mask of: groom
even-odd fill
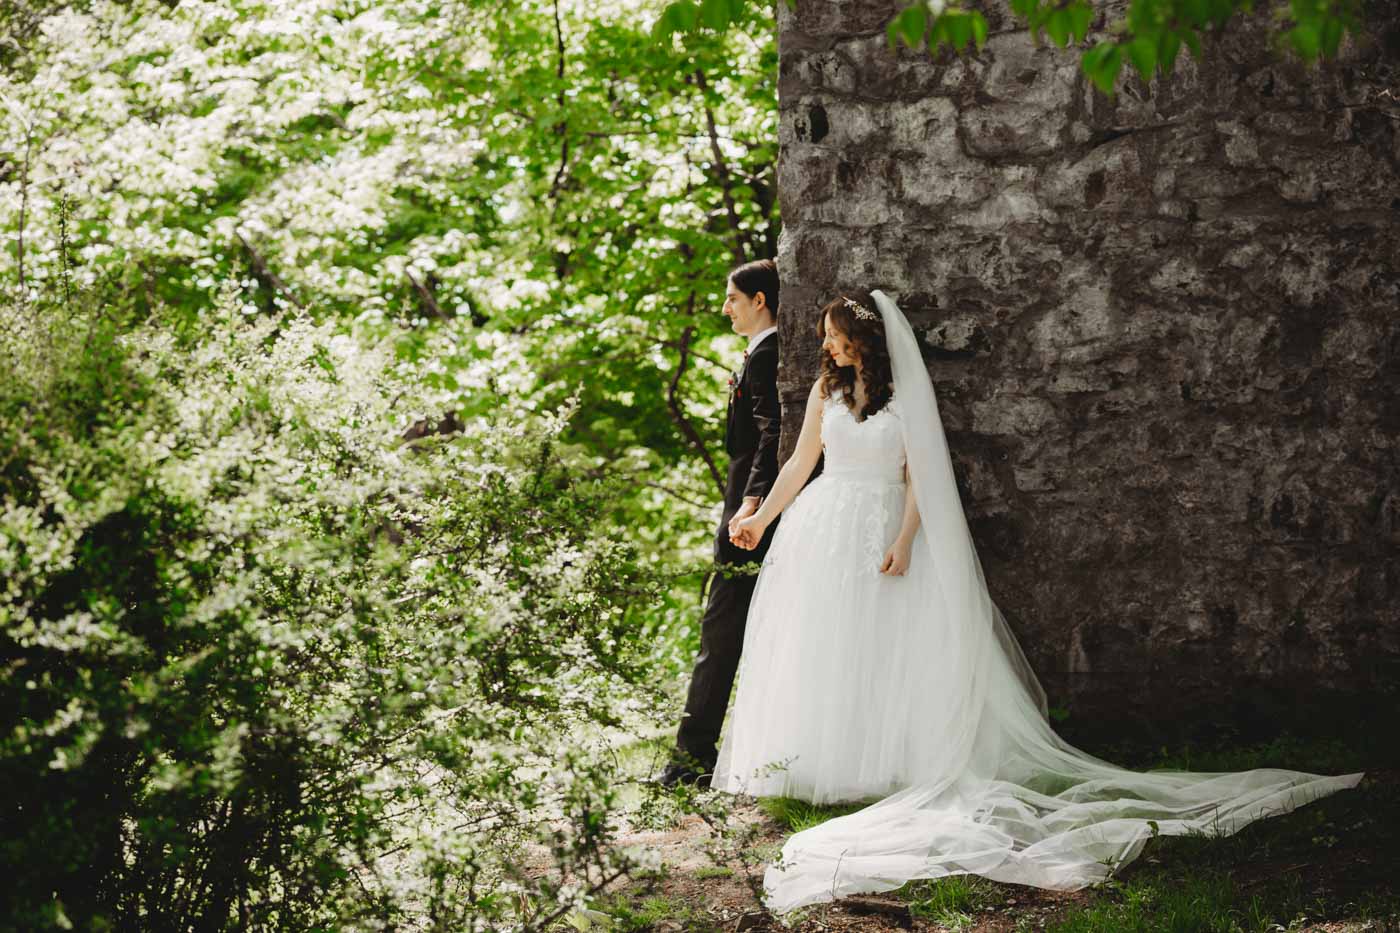
[[[741,369],[730,380],[725,445],[730,458],[722,520],[716,534],[714,557],[719,566],[711,581],[707,607],[701,619],[701,649],[696,659],[684,713],[670,762],[657,781],[668,788],[682,782],[707,787],[716,762],[719,736],[740,657],[747,614],[756,579],[752,574],[732,574],[734,565],[763,561],[778,522],[771,524],[756,549],[743,550],[729,540],[732,526],[755,512],[777,477],[781,414],[777,386],[779,348],[775,317],[780,294],[777,264],[769,258],[743,264],[730,273],[723,310],[735,332],[749,338]]]

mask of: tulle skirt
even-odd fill
[[[907,488],[900,477],[872,478],[869,471],[854,476],[828,472],[815,479],[791,504],[780,523],[755,588],[747,620],[736,696],[720,749],[713,787],[756,796],[791,796],[822,803],[883,797],[939,770],[942,741],[935,724],[946,718],[943,693],[956,685],[944,662],[948,656],[941,627],[909,622],[927,619],[933,581],[928,548],[916,541],[908,571],[903,577],[880,574],[881,561],[900,530]]]
[[[967,873],[1051,889],[1074,890],[1102,880],[1135,857],[1153,835],[1224,834],[1358,783],[1363,775],[1324,776],[1270,768],[1236,773],[1134,772],[1095,758],[1055,736],[1044,717],[1043,695],[995,606],[987,602],[977,617],[998,620],[994,626],[947,618],[942,606],[966,604],[948,596],[962,586],[985,600],[980,578],[968,585],[932,563],[949,542],[916,539],[908,574],[892,578],[877,571],[900,526],[906,487],[895,478],[875,479],[869,474],[823,474],[796,498],[783,517],[755,588],[746,629],[735,700],[726,726],[712,787],[733,793],[792,796],[819,803],[879,800],[871,805],[793,835],[765,876],[766,904],[780,912],[854,893],[891,890],[912,879]]]

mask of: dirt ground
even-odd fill
[[[655,877],[629,883],[617,893],[639,903],[652,897],[688,907],[689,916],[658,919],[650,928],[662,933],[706,928],[761,931],[833,931],[946,930],[945,926],[911,915],[907,905],[897,897],[873,895],[850,898],[801,910],[786,926],[762,910],[758,899],[765,864],[761,862],[745,864],[737,859],[723,861],[724,853],[711,851],[716,835],[701,816],[690,814],[681,817],[673,830],[625,832],[617,841],[620,846],[644,848],[659,854],[664,870]],[[1086,894],[1051,892],[1025,887],[1005,902],[1005,909],[974,918],[975,925],[962,928],[971,931],[1010,931],[1029,920],[1033,927],[1044,925],[1063,912],[1088,900]],[[731,822],[752,827],[755,832],[748,849],[776,852],[790,832],[763,813],[753,801],[737,804],[731,815]]]
[[[700,931],[858,931],[925,930],[990,931],[1040,930],[1106,901],[1103,891],[1056,892],[1021,886],[993,886],[994,894],[967,905],[951,926],[912,914],[905,900],[891,894],[853,897],[804,909],[780,921],[762,909],[758,898],[765,864],[779,852],[790,831],[751,800],[737,798],[723,823],[727,830],[748,834],[741,844],[724,842],[704,816],[682,813],[665,829],[638,829],[622,832],[617,844],[659,858],[661,868],[648,877],[632,880],[612,891],[613,903],[626,905],[611,930]],[[1293,875],[1303,879],[1310,904],[1362,902],[1380,895],[1394,905],[1400,867],[1393,849],[1393,827],[1378,825],[1352,832],[1327,824],[1342,833],[1339,839],[1309,838],[1314,830],[1289,830],[1280,825],[1265,831],[1280,834],[1272,841],[1256,836],[1246,853],[1221,865],[1246,900],[1256,892],[1268,904],[1271,889]],[[1311,921],[1299,916],[1285,929],[1329,931],[1400,931],[1400,913],[1382,919],[1328,920],[1329,912],[1321,909]],[[1379,790],[1389,798],[1400,783],[1400,772],[1368,773],[1373,795]],[[1379,824],[1390,824],[1389,812],[1367,811],[1365,802],[1340,801],[1339,820],[1349,812],[1369,812]],[[1156,854],[1149,848],[1124,876],[1162,866]],[[1166,925],[1170,917],[1153,918],[1147,928],[1154,929],[1159,918]]]

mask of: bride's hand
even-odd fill
[[[758,506],[758,499],[750,497],[746,497],[735,514],[731,518],[728,523],[728,531],[732,538],[736,531],[737,524],[756,513]]]
[[[761,520],[756,514],[731,525],[730,540],[734,545],[747,550],[754,550],[762,538],[767,526],[767,522]]]
[[[911,543],[900,540],[896,541],[887,551],[880,567],[880,572],[887,575],[902,576],[906,573],[910,564],[912,550]]]

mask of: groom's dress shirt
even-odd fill
[[[769,335],[777,332],[777,326],[771,326],[749,337],[745,354],[745,361],[754,347]]]

